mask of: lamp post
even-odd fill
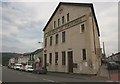
[[[43,42],[37,42],[42,45],[41,46],[43,49]]]

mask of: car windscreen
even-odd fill
[[[33,69],[33,67],[28,67],[29,69]]]

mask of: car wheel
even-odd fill
[[[40,74],[38,71],[37,74]]]

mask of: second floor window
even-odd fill
[[[52,44],[52,35],[50,38],[50,47]]]
[[[80,27],[80,33],[86,32],[85,31],[85,24],[81,24]]]
[[[69,12],[67,15],[67,23],[69,20]]]
[[[62,18],[62,24],[64,24],[64,15]]]
[[[58,28],[60,25],[60,19],[58,19]]]
[[[56,36],[56,44],[58,44],[59,35],[57,33]]]
[[[54,30],[56,27],[56,21],[54,21]]]
[[[66,31],[62,32],[62,43],[66,42],[65,41],[65,32]]]

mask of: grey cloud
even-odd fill
[[[35,49],[29,49],[25,48],[15,47],[13,45],[13,47],[5,45],[2,45],[2,52],[11,52],[20,53],[31,52]]]
[[[2,44],[5,45],[19,45],[21,42],[14,37],[8,36],[4,36],[6,35],[2,36]]]
[[[28,3],[23,2],[19,3],[13,2],[12,3],[8,2],[9,3],[4,3],[3,8],[3,19],[2,23],[3,27],[2,26],[4,35],[5,34],[8,34],[7,37],[4,38],[5,43],[4,44],[4,50],[5,50],[11,49],[11,51],[21,52],[25,52],[29,51],[34,50],[36,49],[38,45],[37,44],[36,45],[37,41],[41,41],[41,38],[43,38],[43,32],[42,30],[45,25],[46,22],[54,10],[57,5],[56,3],[41,3],[43,2],[37,3]],[[111,40],[113,39],[117,39],[116,34],[111,34],[113,33],[111,32],[117,33],[117,29],[116,20],[118,18],[116,13],[116,9],[114,10],[116,3],[94,3],[95,7],[96,14],[97,18],[100,28],[101,37],[101,42],[104,41],[105,41],[107,50],[107,53],[114,53],[117,49],[117,43],[116,45],[117,40]],[[108,49],[112,48],[111,49],[111,50]],[[14,50],[15,48],[17,50]],[[44,7],[44,11],[43,9]],[[113,37],[111,36],[113,35]],[[13,47],[14,49],[12,49]]]
[[[24,52],[22,51],[21,50],[21,49],[17,47],[10,47],[6,45],[2,45],[2,52],[17,52],[19,51]]]

